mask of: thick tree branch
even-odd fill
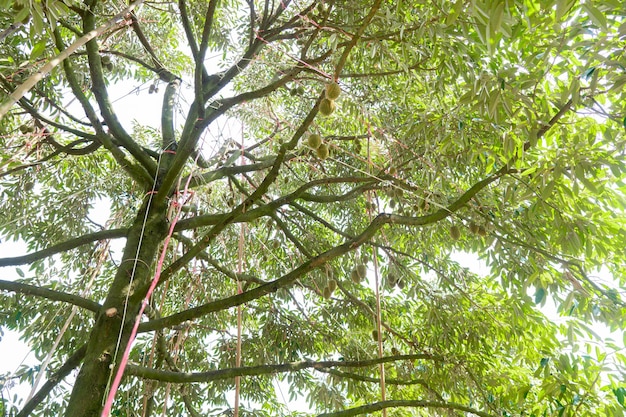
[[[81,105],[97,134],[96,139],[103,144],[122,168],[126,170],[131,177],[141,182],[150,183],[150,176],[143,167],[136,165],[129,161],[124,153],[112,141],[102,125],[97,114],[88,99],[83,92],[80,86],[72,66],[69,59],[63,61],[63,68],[68,82],[75,96]],[[55,28],[53,32],[57,48],[61,50],[65,48],[60,34],[58,28]]]
[[[190,22],[185,0],[178,0],[178,6],[181,19],[181,23],[192,55],[194,62],[198,62],[199,52],[197,42]]]
[[[53,290],[19,282],[0,280],[0,290],[10,291],[22,294],[39,296],[50,300],[68,303],[97,313],[101,307],[101,305],[95,302],[76,295]]]
[[[391,400],[372,403],[363,406],[347,409],[342,411],[319,414],[317,417],[347,417],[370,414],[389,408],[404,407],[441,409],[455,411],[460,411],[476,415],[482,417],[494,417],[494,415],[481,411],[472,408],[464,405],[450,402],[440,402],[417,400]]]
[[[128,229],[111,229],[96,232],[89,234],[57,244],[45,249],[25,255],[14,257],[0,258],[0,267],[5,266],[13,266],[27,264],[40,260],[58,253],[64,252],[95,241],[106,239],[124,238],[128,233]]]
[[[130,374],[146,378],[173,383],[206,382],[233,378],[237,376],[247,376],[272,375],[277,373],[298,371],[304,369],[357,368],[368,367],[379,364],[405,360],[425,360],[441,362],[445,360],[443,357],[429,354],[412,354],[408,355],[391,356],[357,361],[304,361],[270,365],[264,365],[236,368],[223,369],[212,371],[194,373],[190,372],[176,372],[166,371],[133,365],[128,365],[126,371]]]
[[[119,121],[108,96],[108,92],[104,78],[98,44],[94,39],[86,43],[86,48],[92,84],[92,91],[97,102],[102,116],[106,122],[111,134],[119,141],[120,145],[127,149],[130,153],[148,173],[153,179],[156,175],[156,164],[150,157],[134,140],[126,131]],[[91,13],[86,13],[83,20],[84,30],[88,31],[93,29],[95,25],[95,15]]]

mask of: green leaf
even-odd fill
[[[576,3],[576,0],[557,0],[556,5],[556,21],[557,23],[561,23],[561,22],[565,16],[571,9]]]
[[[546,292],[544,288],[538,287],[535,293],[534,300],[535,304],[539,304],[543,302],[545,300]]]
[[[614,393],[619,404],[623,406],[626,406],[625,402],[626,394],[626,389],[622,387],[613,390]]]
[[[30,57],[31,60],[37,60],[46,49],[47,41],[45,40],[41,40],[35,44],[31,52]]]
[[[589,2],[585,2],[587,3],[582,4],[582,8],[587,14],[594,24],[601,29],[606,30],[607,28],[607,20],[603,13]]]

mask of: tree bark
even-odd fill
[[[147,284],[152,278],[153,264],[156,258],[160,244],[167,234],[166,205],[158,206],[150,205],[151,196],[147,196],[129,232],[122,260],[103,306],[96,316],[96,321],[91,332],[84,361],[73,388],[68,407],[64,416],[99,417],[102,411],[104,399],[111,373],[116,371],[120,358],[129,340],[130,333],[144,297]],[[106,310],[110,313],[112,308],[116,309],[116,314],[104,314]],[[117,350],[116,363],[112,363]],[[124,316],[124,304],[127,310]]]

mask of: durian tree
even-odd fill
[[[306,416],[622,416],[625,408],[624,299],[626,243],[625,222],[626,22],[621,1],[304,1],[213,0],[139,1],[129,4],[91,0],[2,1],[0,55],[0,237],[1,241],[0,326],[20,334],[39,362],[2,376],[0,406],[2,416],[150,416]],[[18,381],[34,385],[39,382],[34,397],[14,396]],[[140,97],[146,106],[130,106],[115,91]],[[156,101],[160,112],[151,124],[141,122]],[[27,248],[25,253],[11,253],[15,241]]]

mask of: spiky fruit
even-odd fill
[[[461,232],[458,226],[454,225],[452,225],[449,230],[451,238],[456,241],[457,240],[461,237]]]
[[[389,288],[394,288],[396,285],[398,281],[396,276],[394,274],[390,273],[387,277],[387,284]]]
[[[321,145],[322,141],[321,136],[317,134],[312,134],[308,136],[308,146],[314,149],[316,149]]]
[[[331,293],[332,293],[336,290],[337,286],[337,281],[333,279],[332,279],[330,280],[329,280],[327,285]]]
[[[479,226],[474,222],[470,222],[469,227],[470,232],[474,234],[477,234],[479,230]]]
[[[477,233],[478,235],[483,237],[487,235],[487,231],[485,227],[481,225],[479,225]]]
[[[341,92],[340,86],[337,83],[333,82],[326,85],[325,90],[325,97],[330,100],[336,100],[339,96]]]
[[[31,126],[27,124],[23,124],[19,126],[19,128],[20,132],[24,134],[29,133],[34,131],[34,128]]]
[[[318,158],[322,159],[323,160],[329,157],[329,150],[328,145],[324,144],[320,144],[317,148],[316,151]]]
[[[402,290],[403,288],[404,290],[405,284],[405,283],[403,279],[402,278],[398,278],[397,284],[398,288]]]
[[[336,107],[335,102],[332,100],[327,99],[329,98],[325,98],[320,102],[319,109],[320,113],[325,116],[328,116],[333,113]]]
[[[323,296],[325,299],[329,299],[331,295],[331,291],[329,287],[325,287],[323,290]]]
[[[366,277],[367,269],[365,265],[363,264],[358,264],[355,269],[358,275],[361,280],[365,278]]]
[[[327,279],[329,279],[329,280],[334,278],[334,270],[331,268],[326,268],[326,271],[325,269]]]
[[[352,281],[357,284],[361,282],[361,278],[358,273],[356,269],[353,269],[350,274],[351,278]]]
[[[105,55],[101,57],[101,61],[104,66],[109,65],[107,64],[111,63],[111,57],[107,55]]]
[[[397,170],[394,166],[390,167],[388,173],[390,174],[388,175],[395,176],[397,174]]]
[[[377,342],[379,341],[380,337],[378,330],[374,329],[372,332],[372,339]]]
[[[33,190],[34,186],[34,183],[31,181],[24,183],[24,189],[25,191],[29,191]]]

